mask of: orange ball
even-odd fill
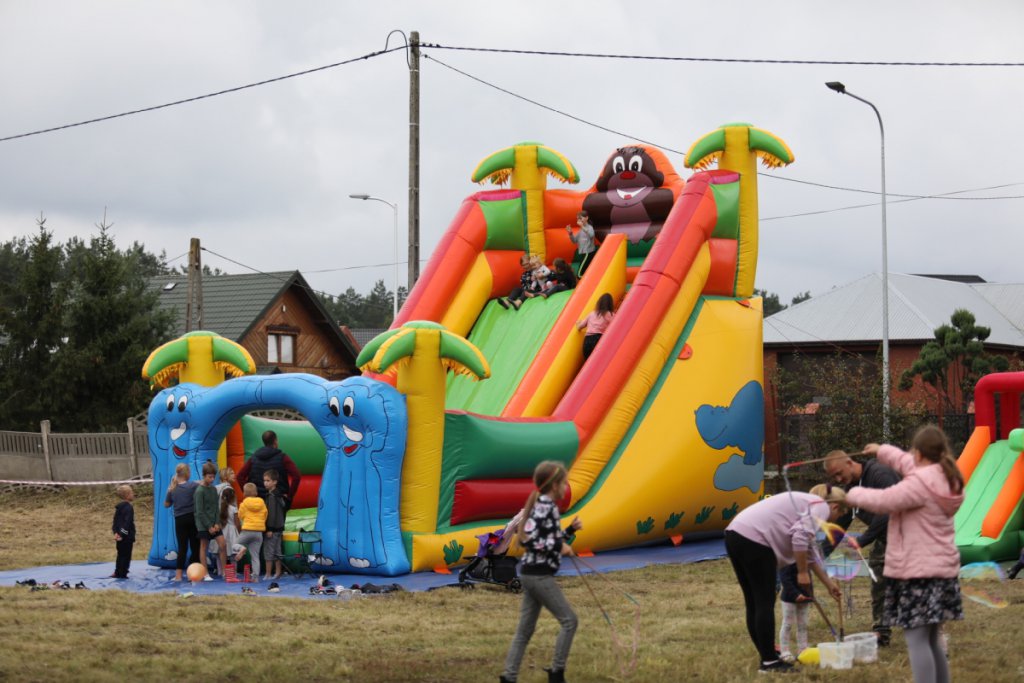
[[[206,568],[201,563],[192,563],[187,567],[186,574],[189,581],[194,582],[202,581],[207,574]]]

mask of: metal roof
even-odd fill
[[[366,346],[367,343],[379,335],[389,330],[386,328],[350,328],[350,331],[353,337],[359,345],[360,349]]]
[[[1024,348],[1024,285],[971,284],[927,277],[889,273],[889,341],[920,342],[933,339],[935,328],[950,321],[950,317],[956,309],[966,309],[974,314],[978,324],[992,329],[987,344]],[[764,344],[862,342],[878,342],[882,336],[881,275],[873,273],[776,313],[764,320]]]

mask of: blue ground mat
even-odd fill
[[[55,581],[66,582],[73,586],[82,581],[88,589],[115,589],[141,593],[191,593],[195,595],[241,595],[243,586],[251,587],[258,596],[325,599],[349,596],[330,596],[311,594],[309,589],[317,583],[316,577],[296,578],[286,575],[279,581],[280,593],[267,593],[269,582],[246,584],[217,581],[193,583],[186,581],[178,583],[172,581],[173,571],[150,566],[143,560],[132,561],[128,580],[108,578],[114,567],[114,562],[59,566],[43,566],[0,572],[0,586],[11,586],[31,578],[39,584],[51,584]],[[722,558],[725,554],[723,540],[718,538],[688,542],[678,546],[655,546],[604,552],[584,559],[586,563],[600,572],[618,571],[658,564],[684,564]],[[450,575],[422,572],[393,577],[378,577],[350,574],[330,574],[326,576],[333,585],[349,588],[354,584],[384,586],[397,584],[407,591],[422,591],[458,584],[457,568]],[[566,560],[561,571],[561,575],[572,576],[576,571],[572,563]],[[586,567],[580,566],[584,573],[591,571]]]

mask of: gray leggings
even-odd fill
[[[941,638],[941,624],[930,624],[904,631],[908,649],[908,653],[915,683],[947,683],[951,680],[948,662],[942,647]]]
[[[541,607],[547,608],[560,623],[561,629],[557,637],[551,668],[556,671],[564,671],[574,635],[578,624],[578,619],[552,575],[531,575],[523,574],[521,578],[523,590],[519,624],[507,655],[503,676],[508,680],[515,681],[527,645],[532,637]]]
[[[264,533],[259,531],[242,531],[238,537],[237,544],[246,547],[249,552],[252,566],[251,575],[253,581],[258,581],[260,574],[260,552],[263,541]]]

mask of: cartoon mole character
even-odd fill
[[[597,191],[586,195],[582,208],[588,212],[598,238],[603,240],[609,233],[625,233],[632,244],[651,239],[657,235],[674,202],[672,190],[662,187],[665,177],[663,172],[658,170],[655,161],[644,148],[637,146],[619,148],[607,162],[595,185]]]

